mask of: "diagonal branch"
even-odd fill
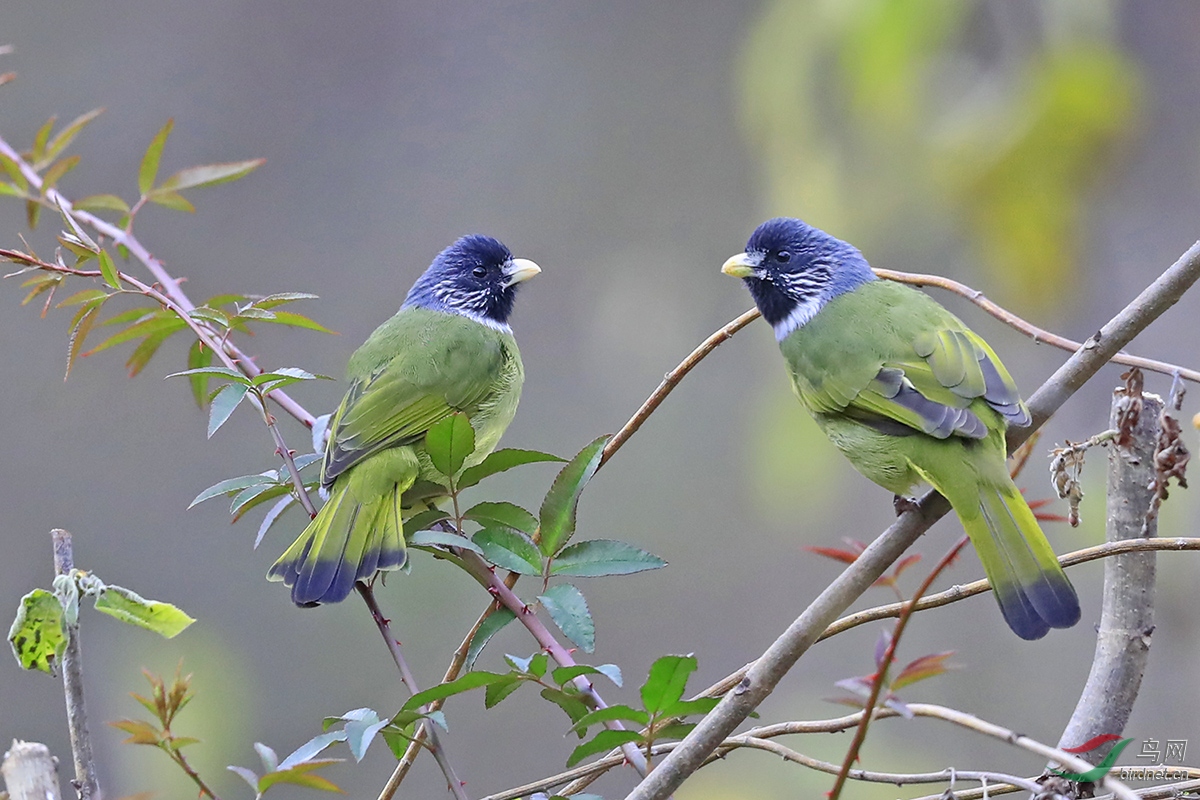
[[[847,567],[760,657],[733,690],[723,700],[646,779],[627,796],[627,800],[660,800],[676,789],[763,700],[834,619],[854,602],[912,543],[951,508],[943,497],[931,491],[868,547],[853,564]],[[1013,431],[1009,443],[1013,448],[1019,445],[1122,348],[1181,297],[1200,276],[1200,242],[1196,243],[1174,264],[1079,349],[1028,401],[1033,420],[1031,427]]]

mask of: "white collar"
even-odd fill
[[[821,309],[825,303],[824,297],[816,296],[798,304],[788,316],[774,325],[773,329],[778,342],[782,342],[788,336],[811,320]]]

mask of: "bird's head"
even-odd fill
[[[403,307],[419,307],[463,315],[494,328],[507,330],[517,286],[542,271],[534,261],[514,257],[505,245],[493,238],[481,235],[468,235],[459,239],[440,253],[408,293]]]
[[[875,278],[869,266],[859,251],[851,245],[795,218],[774,218],[760,225],[749,239],[745,251],[728,259],[721,269],[725,274],[743,279],[764,318],[775,330],[780,340],[812,318],[828,300]]]

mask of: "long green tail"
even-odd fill
[[[340,481],[334,485],[328,500],[301,535],[268,571],[268,580],[281,581],[291,588],[291,598],[296,605],[307,606],[338,602],[346,598],[353,589],[355,582],[368,580],[381,570],[393,570],[405,565],[406,553],[402,524],[400,484],[367,502],[359,503],[349,489],[349,481]]]
[[[978,554],[1006,622],[1017,635],[1026,640],[1040,639],[1051,628],[1069,628],[1079,621],[1081,612],[1077,596],[1023,496],[1010,479],[1005,487],[979,486],[978,503],[973,508],[955,503],[961,521]]]

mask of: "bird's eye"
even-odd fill
[[[476,266],[472,271],[473,275],[478,278],[483,278],[487,273],[486,269],[482,266]]]
[[[778,252],[777,256],[777,260],[782,263],[786,263],[790,261],[791,255],[789,251],[783,250]]]

